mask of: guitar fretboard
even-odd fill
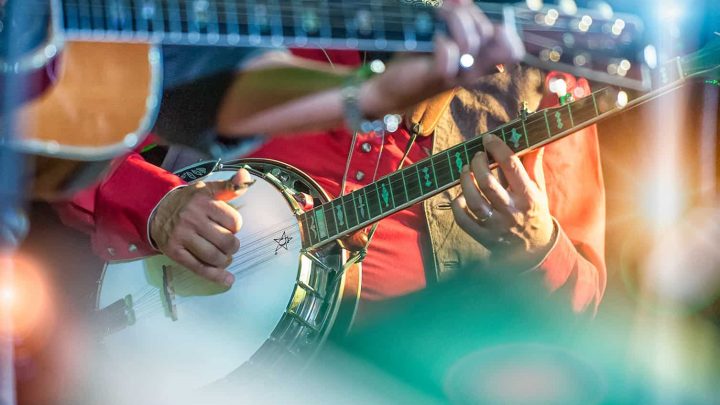
[[[482,137],[478,136],[393,173],[366,186],[307,211],[299,216],[305,231],[303,237],[304,246],[317,247],[374,223],[385,217],[439,193],[458,184],[463,166],[467,165],[476,153],[484,151]],[[571,134],[623,109],[638,104],[658,95],[670,88],[678,87],[685,75],[679,58],[664,64],[659,71],[662,76],[658,81],[656,93],[646,95],[630,102],[615,89],[606,88],[561,106],[547,109],[530,114],[523,118],[519,118],[489,132],[500,138],[516,153],[526,152]]]
[[[431,51],[433,34],[439,26],[432,7],[405,4],[399,1],[368,0],[360,2],[346,0],[294,1],[266,0],[258,1],[216,0],[62,0],[63,29],[69,38],[104,40],[120,39],[178,44],[271,47],[300,47],[305,46],[381,50]],[[487,14],[494,16],[499,8],[495,4]]]

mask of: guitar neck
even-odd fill
[[[478,136],[393,173],[357,190],[316,207],[299,216],[304,228],[311,231],[303,233],[304,246],[317,247],[372,224],[394,213],[433,196],[458,184],[462,167],[468,164],[475,154],[484,150],[482,136]],[[714,45],[687,57],[673,59],[663,64],[657,71],[656,89],[632,100],[628,100],[627,93],[610,88],[605,88],[561,106],[542,110],[512,121],[488,133],[494,134],[504,141],[515,153],[521,154],[555,141],[617,113],[641,104],[678,88],[690,77],[698,76],[710,70],[717,70],[720,63],[720,39]]]
[[[365,1],[360,3],[348,0],[294,1],[266,0],[256,1],[212,0],[60,0],[63,30],[68,39],[98,40],[149,41],[166,44],[240,46],[265,47],[321,47],[344,49],[427,52],[433,50],[432,37],[440,25],[431,6],[409,4],[399,1]],[[488,17],[494,20],[501,20],[502,8],[496,4],[485,5]]]

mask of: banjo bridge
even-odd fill
[[[162,288],[163,304],[165,311],[165,315],[170,318],[174,321],[178,320],[177,312],[177,308],[175,302],[175,292],[172,283],[173,279],[171,270],[171,266],[162,265],[162,273],[163,283]]]

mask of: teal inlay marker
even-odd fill
[[[337,205],[339,206],[335,206],[336,212],[336,217],[339,225],[344,225],[344,219],[342,207],[342,206]]]
[[[359,196],[361,197],[359,198],[360,202],[358,206],[360,210],[360,215],[362,219],[366,218],[365,211],[365,209],[366,205],[365,205],[363,196]]]
[[[325,238],[328,234],[327,227],[324,210],[321,206],[319,209],[314,210],[316,214],[317,223],[317,227],[319,232],[320,238]]]
[[[455,155],[455,163],[457,167],[458,171],[458,173],[461,173],[462,171],[463,162],[461,157],[461,153],[460,152],[456,152]]]
[[[430,179],[429,167],[424,167],[422,170],[425,180],[425,186],[428,187],[432,186],[432,182]]]
[[[382,199],[385,204],[386,207],[390,206],[389,205],[389,193],[387,189],[385,184],[383,183],[381,186],[382,190],[381,195]]]
[[[564,124],[563,124],[560,111],[556,111],[558,112],[555,112],[554,116],[556,120],[556,125],[558,129],[562,129],[564,126]]]
[[[520,140],[522,136],[516,129],[517,128],[512,128],[511,132],[511,136],[510,139],[516,149],[519,148],[519,140]]]

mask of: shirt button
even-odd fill
[[[361,146],[361,150],[366,153],[370,152],[372,149],[372,145],[368,142],[363,142]]]
[[[110,256],[115,256],[115,252],[116,253],[114,248],[108,248],[107,251]]]
[[[361,181],[365,176],[364,172],[360,171],[357,171],[355,175],[355,179],[359,181]]]
[[[129,253],[130,252],[134,252],[138,250],[137,246],[134,244],[130,244],[128,248]]]

